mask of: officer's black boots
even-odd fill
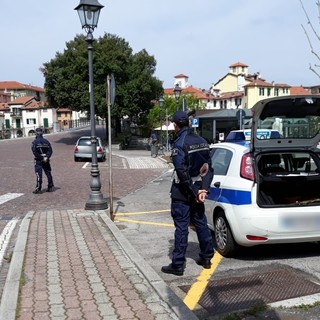
[[[184,272],[184,268],[182,267],[178,267],[172,264],[167,265],[169,266],[163,266],[161,269],[162,272],[165,273],[171,274],[179,276],[182,276]]]
[[[211,267],[211,263],[210,259],[205,259],[201,258],[197,260],[196,263],[206,269],[210,269]]]
[[[54,191],[54,187],[52,186],[50,187],[48,187],[46,191],[49,192],[53,192]]]
[[[41,194],[42,193],[41,188],[37,188],[32,192],[35,194]]]

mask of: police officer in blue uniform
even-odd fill
[[[50,159],[53,153],[51,145],[49,141],[43,137],[43,132],[42,128],[36,128],[36,135],[35,139],[32,143],[32,147],[31,148],[34,156],[35,164],[36,183],[36,187],[33,193],[37,194],[42,193],[42,171],[44,171],[47,177],[48,185],[47,192],[52,192],[54,186],[51,171]]]
[[[211,164],[210,150],[208,144],[205,139],[193,133],[192,128],[189,128],[189,118],[187,113],[182,111],[177,111],[173,117],[173,121],[176,133],[176,138],[173,144],[172,159],[175,170],[174,177],[171,188],[171,215],[173,219],[175,227],[175,231],[174,248],[172,254],[172,263],[167,266],[162,266],[162,272],[180,276],[184,273],[186,249],[187,249],[189,228],[190,223],[195,226],[200,248],[199,258],[196,263],[207,269],[211,268],[211,260],[214,254],[213,243],[211,233],[207,225],[204,204],[207,193],[208,194],[213,177],[213,170]]]

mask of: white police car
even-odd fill
[[[260,244],[291,243],[320,241],[320,162],[318,145],[320,138],[320,96],[314,95],[306,96],[290,96],[273,98],[260,101],[253,107],[252,132],[250,136],[250,141],[239,141],[214,144],[212,150],[212,162],[215,174],[206,203],[206,214],[209,226],[214,232],[218,252],[224,256],[231,256],[236,250],[238,246],[252,246]],[[265,129],[270,123],[274,124],[272,128],[280,134],[274,138],[267,138],[257,135],[257,130]]]
[[[251,139],[251,129],[246,129],[242,130],[232,130],[228,135],[225,141],[228,142],[235,142],[241,140],[250,141]],[[257,130],[256,134],[259,139],[276,139],[281,137],[280,133],[278,130],[268,129],[257,129]]]

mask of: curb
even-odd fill
[[[134,248],[131,244],[123,235],[119,229],[114,224],[106,213],[100,213],[100,216],[106,224],[112,233],[119,243],[122,248],[128,256],[133,262],[139,270],[146,278],[149,283],[155,290],[162,300],[166,302],[177,316],[180,319],[196,320],[198,319],[193,313],[183,302],[154,270],[142,257]]]
[[[34,211],[29,211],[26,215],[22,221],[14,249],[12,258],[9,269],[4,288],[1,300],[0,309],[0,319],[15,320],[16,316],[16,311],[18,303],[20,283],[23,265],[28,234],[30,224]]]
[[[198,319],[192,312],[155,271],[142,257],[135,249],[111,220],[106,212],[107,211],[96,211],[99,215],[111,232],[123,250],[143,275],[161,299],[166,302],[179,319],[197,320]],[[29,211],[22,221],[13,253],[1,300],[0,309],[0,319],[12,320],[16,320],[16,312],[18,304],[20,284],[28,235],[30,223],[35,211]]]

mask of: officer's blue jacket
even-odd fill
[[[42,137],[44,136],[38,135],[40,136],[36,136],[35,140],[32,143],[32,148],[31,148],[35,158],[35,160],[42,161],[44,157],[50,158],[53,152],[52,149],[50,142],[46,139]]]
[[[174,177],[170,192],[172,199],[184,201],[190,201],[190,199],[196,199],[199,190],[204,189],[209,192],[211,183],[213,178],[213,170],[211,161],[209,145],[205,139],[193,133],[192,128],[187,127],[183,127],[178,133],[173,145],[172,155],[172,159],[175,170]]]

